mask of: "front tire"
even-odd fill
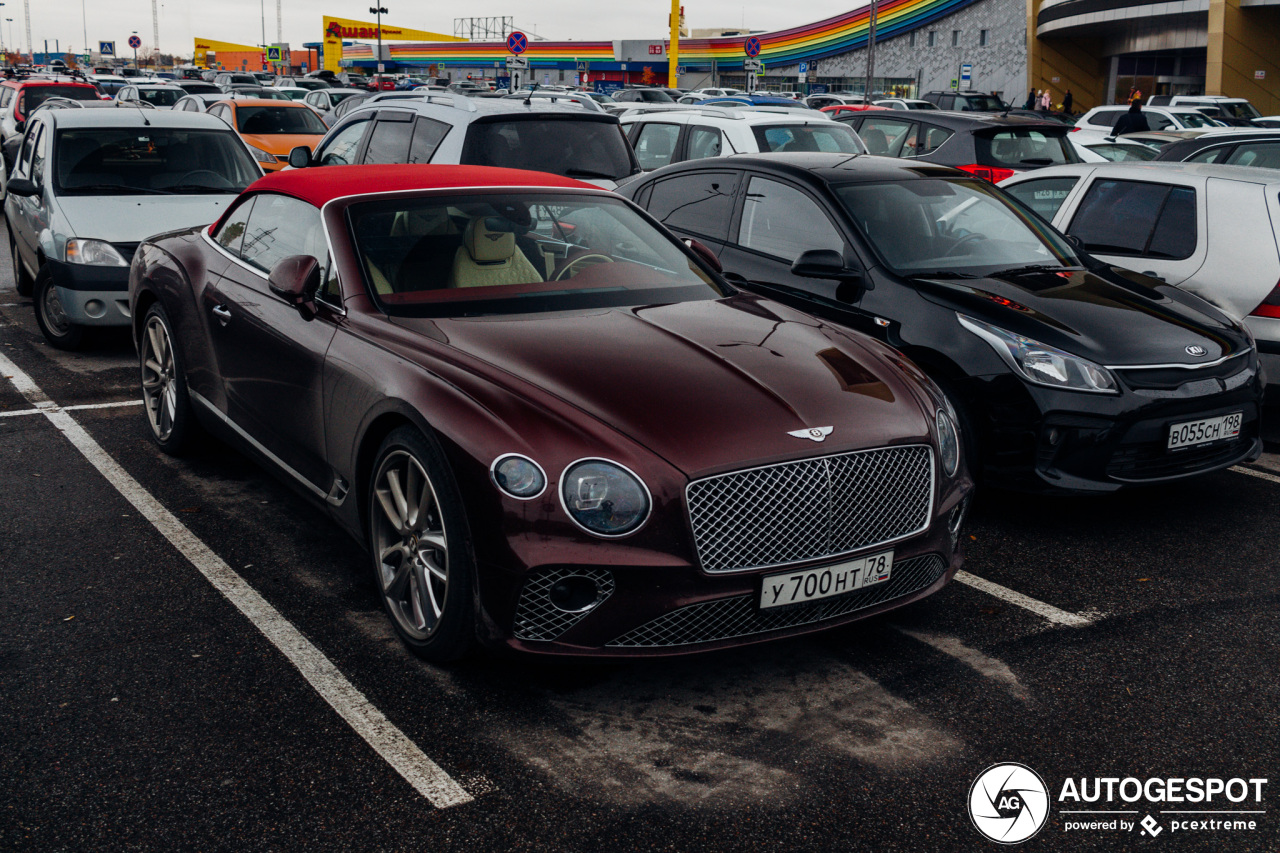
[[[380,446],[368,490],[368,539],[379,596],[399,638],[416,656],[437,663],[455,660],[466,654],[475,642],[474,565],[467,542],[465,515],[449,467],[439,447],[415,428],[406,425],[391,432]]]
[[[163,308],[158,302],[151,306],[145,317],[138,349],[143,399],[151,437],[162,450],[171,455],[181,455],[189,448],[198,429],[188,391],[183,361],[174,343],[171,325]]]
[[[46,340],[56,348],[69,351],[79,350],[86,328],[70,321],[64,310],[53,282],[50,270],[46,266],[41,268],[35,279],[33,293],[37,323]]]

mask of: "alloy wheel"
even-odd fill
[[[152,431],[160,441],[167,441],[173,430],[178,402],[175,363],[172,346],[166,326],[159,317],[153,315],[147,321],[143,337],[142,387],[147,414]]]
[[[381,590],[390,612],[405,633],[419,641],[431,637],[441,622],[449,587],[449,555],[440,504],[434,487],[421,462],[410,452],[398,448],[385,456],[374,479],[372,538],[377,557]]]

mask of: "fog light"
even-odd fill
[[[1059,429],[1055,427],[1049,429],[1046,437],[1049,444],[1055,446],[1061,441],[1061,433]]]
[[[548,592],[548,598],[554,607],[565,612],[578,613],[594,608],[599,598],[599,591],[595,580],[579,575],[572,575],[556,581]]]
[[[959,540],[960,531],[969,505],[970,497],[966,496],[951,512],[948,519],[948,531],[950,535],[951,543],[953,549],[956,547]]]
[[[84,308],[87,315],[93,318],[100,318],[104,316],[106,312],[106,306],[102,301],[95,299],[91,299],[85,303]]]
[[[496,485],[505,493],[520,500],[530,500],[541,495],[547,484],[546,478],[540,466],[529,458],[515,454],[509,454],[496,459],[491,467],[491,475]]]

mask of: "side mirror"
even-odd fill
[[[847,268],[841,253],[830,249],[806,250],[792,264],[791,271],[794,275],[806,278],[833,279],[842,281],[859,279],[863,276],[860,270]]]
[[[297,309],[304,319],[310,320],[315,316],[316,310],[313,297],[320,284],[320,266],[314,257],[307,255],[296,255],[282,259],[271,271],[268,278],[268,284],[271,291]]]
[[[706,246],[696,239],[683,239],[683,241],[687,247],[705,263],[718,273],[723,273],[723,268],[716,255]]]
[[[7,182],[6,189],[8,193],[16,196],[29,197],[39,195],[40,191],[40,187],[32,180],[23,178],[12,178]]]
[[[17,121],[15,124],[15,133],[22,133],[25,129],[26,124],[25,120],[23,121]]]
[[[312,151],[307,145],[293,147],[288,156],[288,164],[294,168],[305,168],[311,165],[311,157]]]

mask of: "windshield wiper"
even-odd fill
[[[934,270],[936,271],[916,272],[908,273],[905,277],[913,279],[972,279],[980,277],[974,274],[966,273],[953,270]]]
[[[65,189],[69,194],[89,193],[120,194],[173,194],[168,190],[164,190],[116,185],[79,185]]]
[[[1076,266],[1068,266],[1041,264],[1034,264],[994,271],[988,274],[989,277],[1004,276],[1013,276],[1045,272],[1069,272],[1080,271],[1084,267]]]
[[[565,170],[565,177],[584,177],[604,179],[617,180],[617,176],[613,174],[594,170],[575,168]]]

